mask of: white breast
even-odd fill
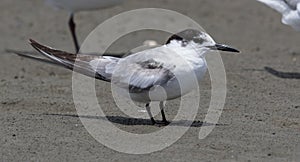
[[[142,57],[153,58],[162,62],[170,67],[176,67],[171,71],[176,77],[178,79],[172,79],[166,83],[162,84],[158,90],[151,91],[150,93],[146,92],[140,93],[131,93],[129,96],[128,88],[123,88],[121,94],[126,94],[136,101],[142,102],[157,101],[162,101],[174,99],[184,95],[190,92],[198,87],[198,83],[203,77],[207,71],[207,67],[205,59],[199,56],[196,52],[192,50],[188,50],[181,47],[177,48],[173,47],[175,46],[169,47],[164,46],[159,48],[155,49],[150,53],[145,53],[138,56],[129,56],[128,60],[134,60],[139,58],[136,58],[140,56]],[[124,65],[129,64],[125,62]]]

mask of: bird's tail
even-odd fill
[[[21,51],[9,49],[7,49],[6,52],[8,53],[17,54],[17,55],[22,57],[27,58],[41,62],[45,63],[52,64],[56,65],[61,66],[61,65],[55,62],[44,57],[39,56],[38,53],[26,51]]]
[[[91,66],[90,62],[96,60],[100,59],[101,60],[108,60],[101,56],[93,55],[87,55],[81,54],[79,55],[70,53],[63,51],[58,50],[50,47],[45,46],[31,39],[30,38],[29,42],[32,46],[34,48],[41,54],[47,58],[40,57],[31,53],[25,52],[16,51],[12,50],[8,50],[8,52],[17,54],[20,56],[36,60],[43,62],[52,64],[64,67],[68,69],[73,70],[84,75],[98,79],[106,81],[110,81],[110,79],[106,77],[105,77],[95,70],[95,68]],[[117,60],[120,58],[114,58]]]

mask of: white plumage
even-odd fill
[[[298,31],[300,31],[300,0],[256,0],[263,3],[274,9],[280,13],[282,14],[282,23],[289,25],[293,28]]]
[[[110,56],[99,56],[82,54],[78,55],[65,52],[50,48],[31,40],[31,45],[43,55],[53,61],[53,63],[81,73],[85,75],[109,82],[115,85],[120,91],[118,92],[126,97],[130,96],[132,100],[140,102],[146,103],[146,108],[153,124],[155,123],[150,110],[149,103],[153,101],[161,101],[161,106],[164,101],[177,98],[186,94],[197,88],[195,84],[203,78],[207,70],[207,66],[205,57],[208,52],[214,50],[218,50],[232,52],[238,52],[237,50],[226,45],[216,44],[210,36],[206,33],[195,30],[188,29],[170,37],[166,44],[159,47],[144,50],[123,58],[118,58]],[[164,123],[168,123],[164,114],[163,107],[161,107],[162,118]],[[38,59],[45,62],[50,62],[44,60]],[[24,57],[31,57],[26,55]]]

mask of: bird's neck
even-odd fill
[[[174,41],[166,45],[166,47],[175,52],[176,52],[176,54],[180,55],[182,59],[185,59],[192,67],[196,69],[201,68],[204,66],[206,66],[206,63],[203,51],[200,51],[202,50],[194,47],[196,46],[190,45],[182,45],[182,43],[178,41]]]

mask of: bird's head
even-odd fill
[[[232,52],[238,53],[240,52],[236,49],[227,45],[223,44],[215,43],[213,39],[212,39],[210,35],[204,32],[193,29],[188,29],[173,35],[169,38],[166,44],[169,44],[174,42],[179,44],[184,47],[189,47],[196,48],[196,50],[200,50],[205,52],[208,51],[215,51],[213,50]]]

